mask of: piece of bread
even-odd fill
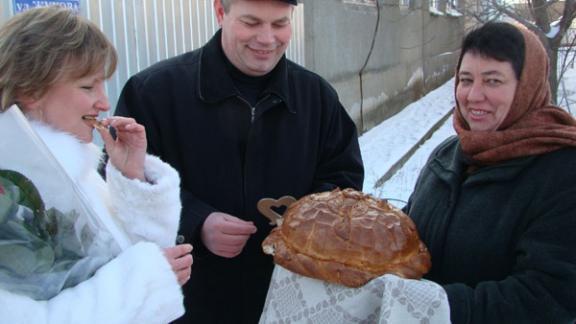
[[[302,275],[344,285],[350,287],[359,287],[376,277],[389,273],[411,279],[420,279],[429,269],[431,265],[429,252],[420,240],[414,224],[406,214],[384,201],[351,189],[337,190],[309,195],[290,205],[284,214],[284,218],[280,226],[276,227],[262,243],[263,251],[274,256],[274,262],[289,270]]]
[[[105,130],[108,128],[101,122],[103,121],[98,120],[96,116],[89,115],[86,115],[82,116],[83,121],[84,120],[94,128],[103,129],[101,130]]]

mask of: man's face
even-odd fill
[[[222,46],[225,54],[232,64],[242,72],[251,76],[262,76],[272,71],[285,52],[292,34],[292,20],[293,6],[277,0],[237,0],[232,2],[229,12],[225,12],[219,0],[215,0],[215,7],[217,19],[222,28]]]

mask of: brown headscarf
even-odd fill
[[[467,123],[462,116],[458,106],[454,110],[453,120],[455,130],[459,137],[464,154],[477,165],[488,165],[516,158],[547,153],[568,146],[576,146],[576,121],[569,113],[550,103],[551,93],[548,79],[550,67],[547,54],[541,42],[536,35],[524,27],[514,25],[522,33],[525,43],[525,58],[520,78],[509,113],[496,131],[471,131]],[[458,76],[454,86],[458,88]],[[457,70],[459,70],[460,61]]]

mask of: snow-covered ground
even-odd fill
[[[364,191],[378,197],[389,199],[391,203],[401,207],[409,197],[421,169],[433,149],[448,137],[455,134],[452,125],[452,117],[448,118],[443,124],[428,140],[423,143],[406,163],[388,180],[382,184],[377,186],[378,180],[422,138],[433,126],[451,111],[454,106],[454,78],[443,85],[407,107],[397,114],[362,135],[359,140],[365,167]],[[576,70],[572,66],[564,76],[564,84],[560,86],[558,99],[559,105],[576,115]],[[562,96],[563,90],[566,95]]]
[[[396,200],[406,200],[411,192],[420,168],[424,163],[430,150],[453,132],[450,126],[451,117],[441,131],[437,132],[417,150],[415,154],[387,181],[382,185],[377,187],[377,182],[393,165],[416,145],[434,125],[449,113],[454,105],[453,90],[454,81],[452,79],[442,86],[431,92],[424,97],[406,107],[399,113],[383,122],[362,135],[359,140],[365,167],[365,179],[363,188],[364,192],[383,198],[389,199],[392,203]]]

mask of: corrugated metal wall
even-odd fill
[[[130,76],[156,62],[202,46],[214,33],[218,28],[213,9],[213,0],[80,0],[80,14],[88,18],[99,25],[116,47],[119,57],[119,65],[116,73],[107,84],[107,89],[112,105],[114,106],[124,83]],[[295,11],[293,26],[294,34],[286,56],[301,65],[305,65],[304,52],[304,5],[300,4]],[[0,24],[14,14],[14,0],[0,0]],[[47,1],[53,3],[59,1]]]

